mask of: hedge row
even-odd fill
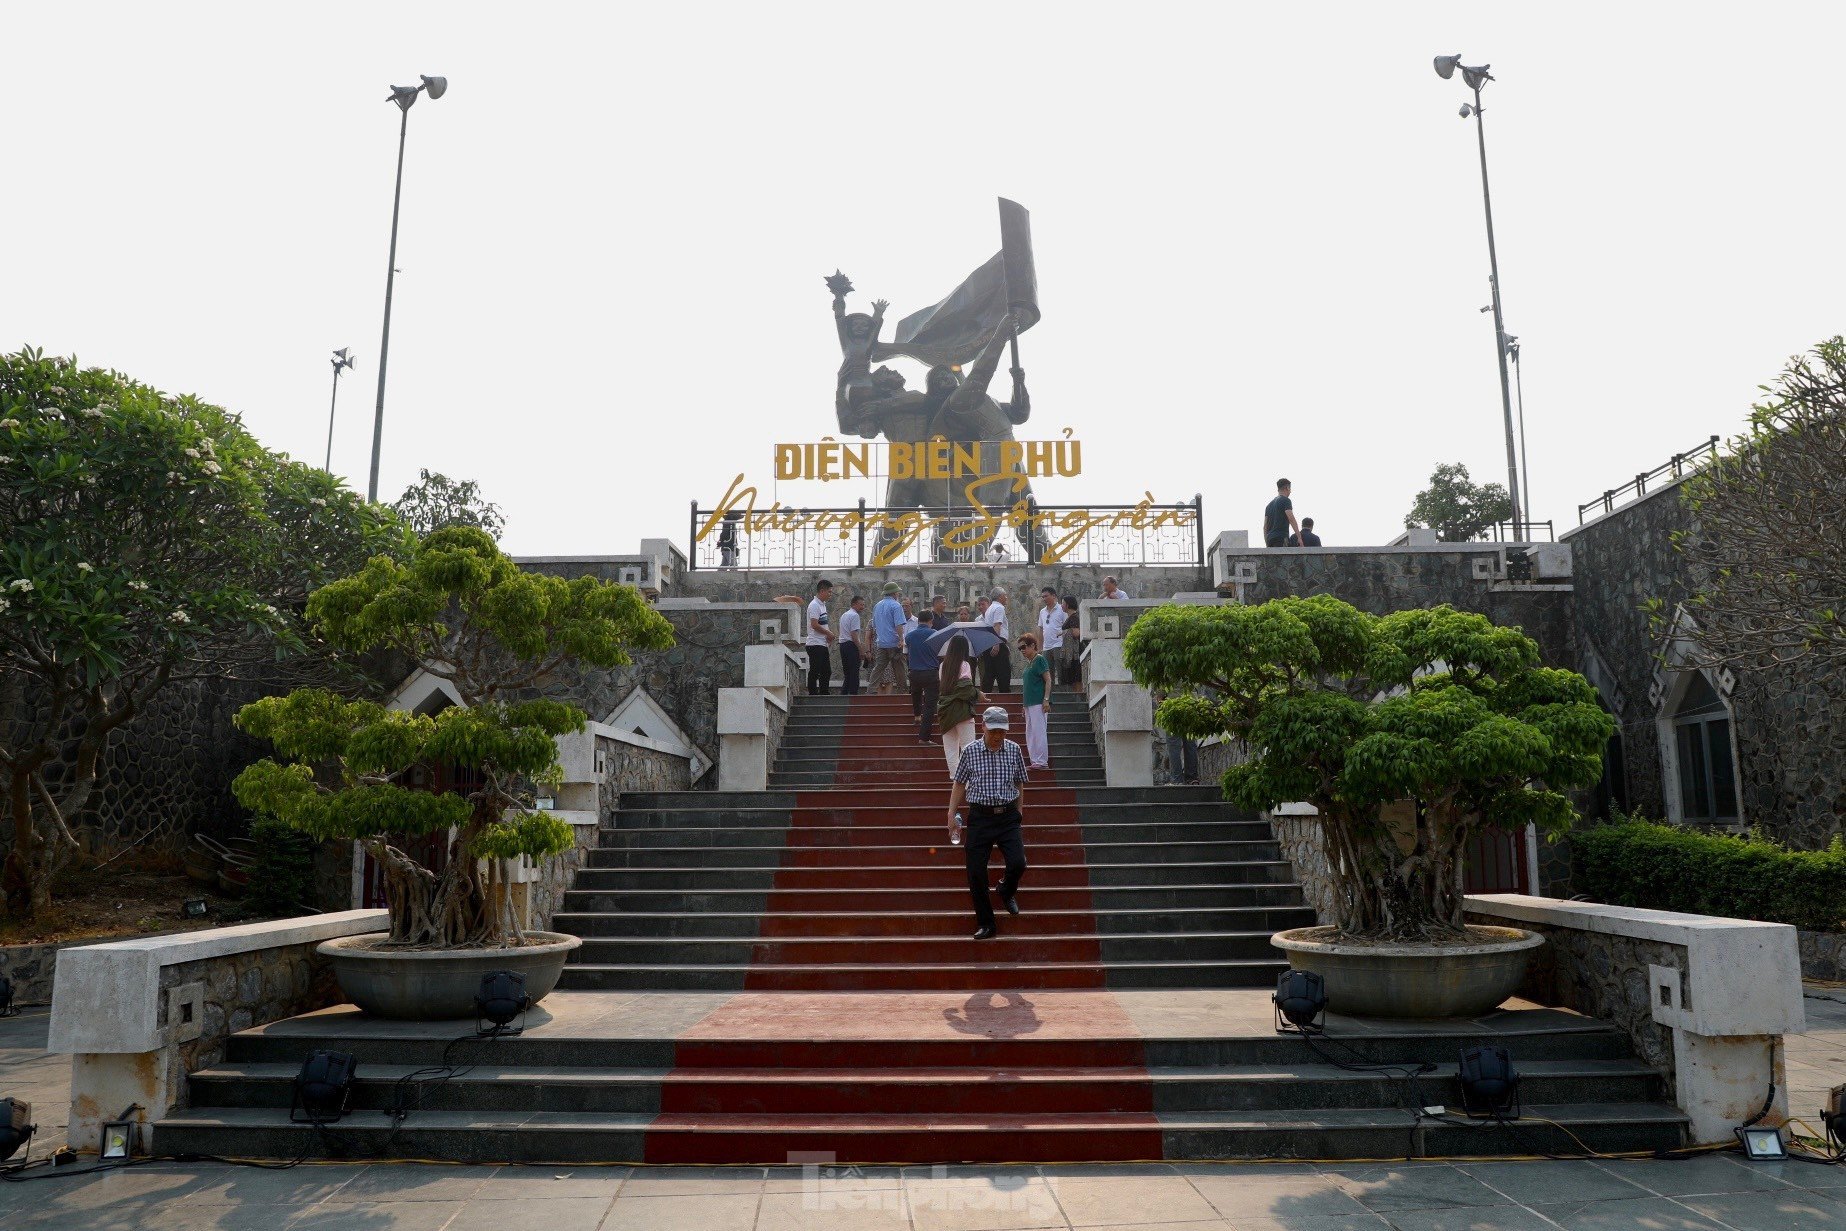
[[[1629,821],[1572,832],[1575,883],[1590,899],[1611,904],[1784,923],[1815,931],[1846,931],[1846,847],[1837,836],[1829,848],[1818,851],[1791,850],[1766,839],[1715,834],[1644,821]]]

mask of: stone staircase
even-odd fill
[[[1000,937],[975,943],[962,851],[947,840],[948,773],[940,743],[920,744],[906,696],[797,698],[767,793],[686,792],[625,796],[616,828],[604,831],[552,926],[585,939],[559,986],[579,990],[911,990],[1265,986],[1285,964],[1268,942],[1273,931],[1314,922],[1264,822],[1227,806],[1214,788],[1108,789],[1081,701],[1059,695],[1050,722],[1052,772],[1036,774],[1026,793],[1028,872],[1019,894],[1022,916],[1002,919]],[[1013,731],[1023,740],[1020,698],[996,698],[1012,712]]]
[[[906,697],[797,698],[767,791],[627,794],[552,924],[585,942],[521,1037],[465,1041],[472,1023],[382,1023],[341,1008],[233,1035],[223,1061],[190,1077],[190,1106],[156,1125],[155,1148],[168,1153],[690,1163],[1082,1161],[1264,1157],[1338,1159],[1660,1149],[1684,1143],[1685,1118],[1666,1101],[1662,1074],[1634,1058],[1626,1036],[1606,1024],[1555,1010],[1517,1009],[1461,1022],[1329,1021],[1342,1051],[1273,1033],[1267,991],[1282,966],[1269,934],[1313,921],[1265,823],[1225,805],[1215,788],[1107,788],[1080,701],[1060,693],[1052,716],[1052,772],[1034,775],[1025,799],[1029,872],[997,939],[976,943],[961,850],[946,841],[947,770],[939,744],[918,744]],[[1415,1106],[1460,1103],[1455,1060],[1462,1045],[1503,1041],[1524,1073],[1527,1119],[1510,1130],[1417,1116]],[[360,1062],[352,1115],[322,1128],[287,1122],[293,1073],[313,1048],[353,1051]],[[1335,1060],[1438,1067],[1416,1082],[1342,1068]],[[403,1088],[399,1080],[448,1057],[452,1077]],[[399,1125],[381,1113],[410,1092],[414,1109]],[[1017,696],[1004,699],[1023,738]]]

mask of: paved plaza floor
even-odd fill
[[[675,1231],[829,1231],[1008,1231],[1015,1228],[1117,1228],[1144,1231],[1530,1231],[1547,1228],[1659,1231],[1846,1231],[1846,1167],[1746,1163],[1732,1154],[1714,1154],[1678,1161],[1313,1164],[1177,1164],[930,1168],[577,1168],[416,1165],[314,1165],[266,1170],[223,1164],[162,1164],[0,1185],[0,1226],[102,1231],[475,1231]],[[0,1022],[0,1093],[32,1099],[43,1137],[34,1154],[61,1140],[68,1065],[42,1051],[47,1016],[42,1010]],[[1846,1079],[1846,1002],[1809,998],[1809,1033],[1788,1040],[1792,1107],[1810,1123],[1822,1092]]]

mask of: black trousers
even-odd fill
[[[992,653],[982,655],[979,660],[981,684],[982,690],[990,692],[1008,692],[1011,687],[1011,658],[1010,651],[1003,649],[998,654]]]
[[[936,734],[936,712],[939,695],[939,676],[935,670],[910,669],[908,675],[913,715],[918,719],[920,739],[932,739]]]
[[[809,663],[807,678],[807,690],[809,695],[828,695],[831,675],[831,661],[828,646],[810,645],[806,647]]]
[[[841,642],[840,653],[843,676],[843,695],[849,696],[858,695],[860,688],[861,653],[858,645],[851,641]]]
[[[1010,804],[1000,811],[989,810],[979,804],[970,807],[965,837],[967,877],[977,922],[980,927],[994,927],[995,916],[990,896],[987,865],[993,848],[998,847],[1004,858],[1005,872],[998,890],[1002,898],[1015,892],[1028,866],[1023,842],[1021,814],[1016,804]]]

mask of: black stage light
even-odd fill
[[[202,898],[183,900],[181,907],[181,915],[185,918],[198,918],[206,916],[209,911],[209,904],[207,900]]]
[[[316,1049],[305,1061],[295,1080],[289,1122],[322,1124],[338,1121],[346,1112],[356,1071],[356,1058],[350,1053]]]
[[[1506,1049],[1494,1044],[1461,1049],[1459,1075],[1463,1098],[1463,1108],[1467,1115],[1478,1118],[1519,1118],[1518,1093],[1520,1078]]]
[[[10,978],[0,974],[0,1017],[7,1017],[17,1015],[19,1010],[13,1003],[14,987]]]
[[[519,1033],[524,1026],[506,1032],[505,1027],[529,1008],[531,1002],[525,991],[525,979],[523,974],[510,971],[494,971],[483,975],[475,1000],[477,1011],[477,1027],[481,1033],[489,1033],[490,1029],[481,1025],[483,1021],[491,1024],[491,1033]]]
[[[37,1129],[31,1122],[32,1111],[30,1103],[10,1098],[0,1099],[0,1162],[10,1159],[20,1148],[28,1143]]]
[[[1325,1025],[1318,1020],[1328,1004],[1323,976],[1313,971],[1290,969],[1280,973],[1272,999],[1275,1013],[1275,1028],[1278,1033],[1320,1033]]]
[[[1846,1150],[1846,1083],[1833,1088],[1829,1093],[1826,1105],[1819,1111],[1830,1143],[1837,1150]]]

